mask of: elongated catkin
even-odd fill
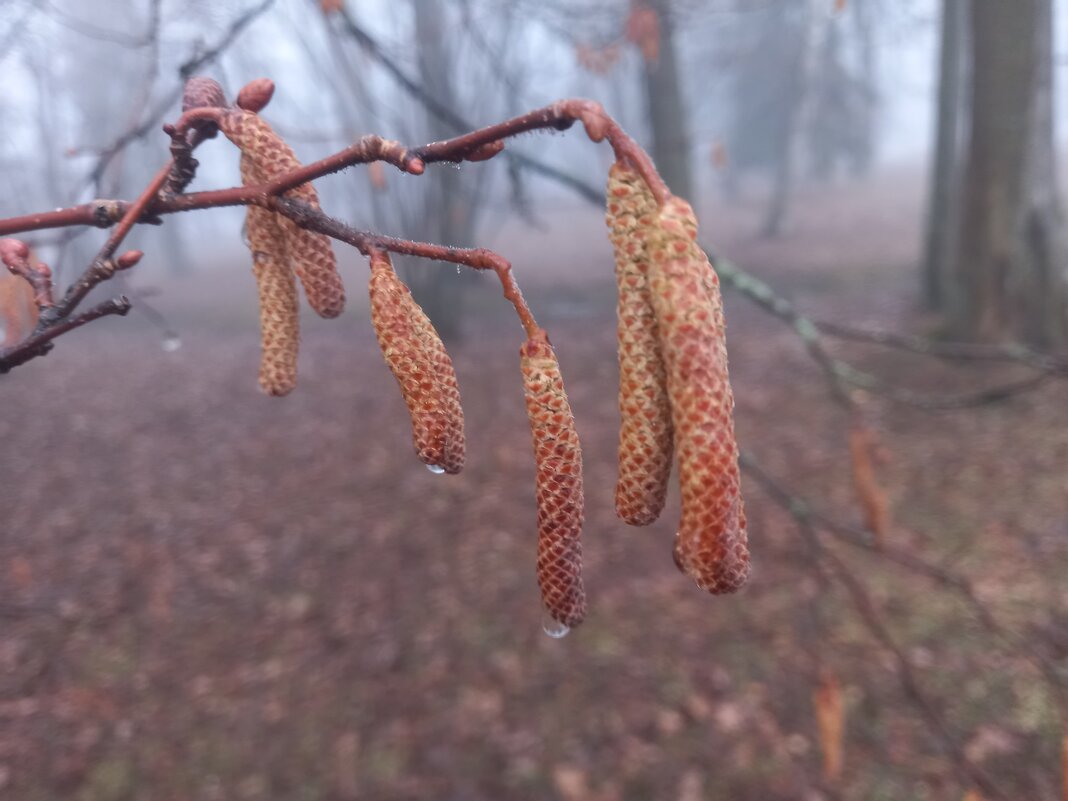
[[[292,261],[294,270],[302,285],[309,304],[321,317],[335,317],[343,311],[345,300],[344,288],[336,266],[336,260],[328,237],[299,227],[290,219],[277,214],[278,224],[287,239],[289,257]],[[232,109],[221,117],[220,126],[223,132],[255,166],[259,181],[268,181],[301,166],[292,150],[265,121],[254,112],[237,109]],[[286,196],[305,202],[313,209],[320,209],[316,191],[311,184],[304,184],[286,192]]]
[[[277,224],[275,215],[259,207],[249,206],[247,210],[247,236],[253,259],[253,270],[257,284],[259,300],[261,339],[261,355],[259,383],[264,392],[277,396],[286,395],[296,384],[299,343],[299,312],[296,286],[287,255],[285,238]]]
[[[423,310],[412,297],[409,288],[397,277],[388,254],[377,250],[372,256],[370,285],[371,317],[383,356],[400,387],[411,417],[414,445],[418,456],[425,464],[456,474],[463,468],[465,454],[463,417],[455,371],[443,344]]]
[[[713,593],[731,592],[742,586],[749,575],[749,556],[732,415],[734,402],[728,374],[724,316],[718,280],[703,250],[696,244],[696,219],[688,203],[672,197],[660,210],[649,238],[651,260],[650,283],[661,343],[666,365],[682,500],[682,515],[674,547],[675,562],[704,589]]]
[[[616,511],[618,516],[630,525],[648,525],[657,519],[665,503],[673,456],[673,430],[665,369],[649,285],[649,261],[646,239],[657,210],[654,198],[641,177],[630,167],[618,162],[611,167],[606,196],[606,221],[614,251],[618,297],[617,312],[618,355],[620,375],[619,404],[621,421],[618,452],[619,471],[616,492]]]
[[[538,535],[537,577],[544,607],[552,618],[565,626],[573,627],[582,621],[586,613],[586,601],[582,577],[581,530],[584,518],[581,450],[573,416],[564,388],[557,357],[544,331],[539,331],[521,347],[521,366],[526,404],[532,435],[536,466],[536,483]]]

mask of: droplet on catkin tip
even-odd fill
[[[427,464],[426,467],[428,471],[434,474],[444,474],[446,471],[444,467],[434,464]]]
[[[167,353],[178,351],[182,346],[182,342],[181,338],[175,335],[165,337],[161,344],[162,349]]]
[[[672,550],[672,558],[677,569],[682,573],[687,573],[687,571],[679,545],[680,536],[680,532],[676,532],[674,544]]]
[[[542,622],[542,627],[545,634],[554,639],[559,639],[565,637],[570,631],[570,627],[558,621],[550,615],[547,611],[543,611]]]

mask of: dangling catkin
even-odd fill
[[[526,405],[532,433],[536,465],[536,487],[538,531],[537,577],[544,607],[552,618],[565,626],[573,627],[582,621],[587,610],[582,578],[581,530],[584,518],[581,451],[573,415],[565,392],[557,358],[545,332],[540,330],[521,347],[521,364]]]
[[[285,395],[294,388],[296,382],[299,341],[299,312],[296,286],[287,255],[285,238],[277,224],[277,216],[262,208],[250,205],[247,210],[247,236],[253,259],[253,270],[258,287],[261,336],[261,356],[259,383],[264,392],[277,396]]]
[[[427,465],[444,469],[448,473],[458,473],[463,467],[465,455],[463,416],[456,376],[451,360],[430,321],[395,272],[388,254],[378,250],[372,254],[370,286],[371,318],[384,358],[400,387],[412,421],[413,441],[418,457]]]
[[[617,319],[618,352],[620,375],[619,403],[621,422],[618,453],[619,471],[616,492],[616,514],[630,525],[647,525],[656,520],[664,506],[672,463],[673,433],[665,369],[649,285],[649,263],[646,240],[656,209],[655,199],[637,172],[617,161],[611,168],[606,196],[606,221],[614,251],[618,294]]]
[[[322,317],[335,317],[343,311],[345,301],[344,288],[337,270],[334,254],[328,237],[302,228],[286,217],[277,214],[278,224],[287,239],[288,251],[294,269],[302,284],[308,303]],[[233,109],[221,116],[220,125],[223,132],[248,158],[248,164],[254,166],[254,171],[246,170],[244,158],[242,174],[244,184],[269,181],[300,166],[291,148],[255,112]],[[317,211],[320,207],[316,191],[310,183],[286,191],[285,196],[302,201]]]
[[[666,368],[679,468],[683,514],[676,537],[674,552],[677,565],[704,589],[713,593],[732,592],[743,585],[749,574],[749,556],[738,466],[738,452],[733,429],[733,396],[728,377],[724,319],[718,280],[703,250],[696,243],[696,219],[688,203],[673,197],[660,209],[648,239],[651,259],[650,284]]]

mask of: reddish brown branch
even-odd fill
[[[300,224],[354,244],[365,252],[372,247],[484,269],[493,269],[501,282],[505,297],[513,304],[528,335],[538,328],[515,280],[510,264],[498,255],[479,249],[458,249],[372,235],[357,231],[323,214],[281,198],[283,193],[317,178],[363,162],[386,161],[411,174],[421,175],[427,162],[485,161],[503,150],[505,139],[529,131],[547,129],[565,130],[579,120],[593,142],[608,140],[619,159],[628,161],[643,176],[660,204],[671,195],[648,156],[595,101],[566,100],[473,132],[411,150],[376,136],[368,136],[342,151],[308,165],[290,171],[265,184],[185,195],[160,193],[165,186],[180,190],[191,180],[196,164],[191,155],[192,148],[214,128],[228,111],[217,103],[186,109],[175,125],[165,127],[172,140],[172,157],[132,204],[99,201],[53,212],[0,221],[0,235],[39,228],[78,225],[104,226],[119,223],[90,265],[68,289],[62,300],[42,314],[36,333],[42,335],[70,315],[95,286],[111,277],[120,265],[111,258],[133,226],[169,213],[227,205],[264,204],[291,217]],[[24,362],[20,345],[0,359],[0,365]]]
[[[0,350],[0,374],[7,373],[13,368],[39,356],[43,356],[53,348],[52,340],[68,332],[100,318],[113,315],[125,316],[131,308],[131,303],[124,295],[103,302],[78,315],[60,321],[42,330],[36,331],[25,340],[9,348]]]
[[[18,216],[0,220],[0,237],[37,230],[63,228],[75,226],[89,226],[103,228],[109,228],[121,218],[129,204],[125,201],[100,199],[82,204],[52,211]]]
[[[490,250],[458,248],[408,240],[357,230],[340,221],[297,201],[282,197],[270,199],[268,206],[290,218],[302,227],[319,232],[350,245],[369,257],[374,249],[465,266],[479,270],[491,270],[496,273],[503,289],[503,295],[514,307],[528,337],[540,329],[522,294],[509,261]]]
[[[603,108],[598,102],[582,99],[563,100],[512,119],[452,138],[418,148],[413,152],[427,163],[445,161],[454,163],[468,159],[482,148],[525,132],[544,129],[567,130],[576,122],[582,122],[590,139],[595,142],[606,140],[611,144],[618,160],[625,160],[635,168],[649,186],[658,204],[662,204],[672,195],[649,157]]]

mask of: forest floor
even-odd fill
[[[533,469],[518,372],[519,331],[489,283],[472,285],[466,341],[454,351],[467,420],[468,466],[459,477],[433,476],[413,458],[405,410],[369,330],[360,280],[349,280],[353,312],[334,322],[309,321],[304,336],[299,387],[283,401],[261,396],[254,385],[258,347],[250,277],[232,263],[233,289],[203,273],[168,284],[153,302],[170,315],[184,346],[165,353],[158,333],[139,318],[102,322],[60,341],[55,352],[0,381],[0,799],[346,799],[472,801],[503,799],[735,801],[960,799],[969,788],[949,755],[953,744],[1009,798],[1058,798],[1060,730],[1052,695],[1026,657],[1037,652],[1063,666],[1068,650],[1068,428],[1063,423],[1064,387],[1055,383],[986,407],[934,414],[869,398],[866,405],[888,456],[878,475],[893,504],[890,544],[968,578],[1010,636],[994,637],[955,592],[866,549],[822,538],[865,590],[949,735],[941,738],[903,689],[896,656],[868,630],[852,596],[817,568],[796,523],[749,478],[744,480],[755,572],[739,596],[708,597],[675,570],[670,553],[678,498],[649,529],[627,529],[614,516],[617,375],[610,257],[594,215],[490,246],[527,254],[516,266],[532,306],[557,346],[585,452],[588,620],[562,641],[543,635],[534,569]],[[914,311],[915,196],[883,185],[880,190],[801,197],[793,232],[769,243],[753,238],[755,205],[704,211],[706,237],[818,317],[921,333],[930,324]],[[861,524],[850,477],[847,421],[793,332],[742,298],[727,296],[729,341],[740,443],[769,473],[843,522]],[[957,366],[863,346],[836,346],[836,352],[897,384],[940,393],[990,386],[1025,374],[1019,367]],[[812,692],[821,671],[838,676],[846,708],[844,774],[824,787]]]

